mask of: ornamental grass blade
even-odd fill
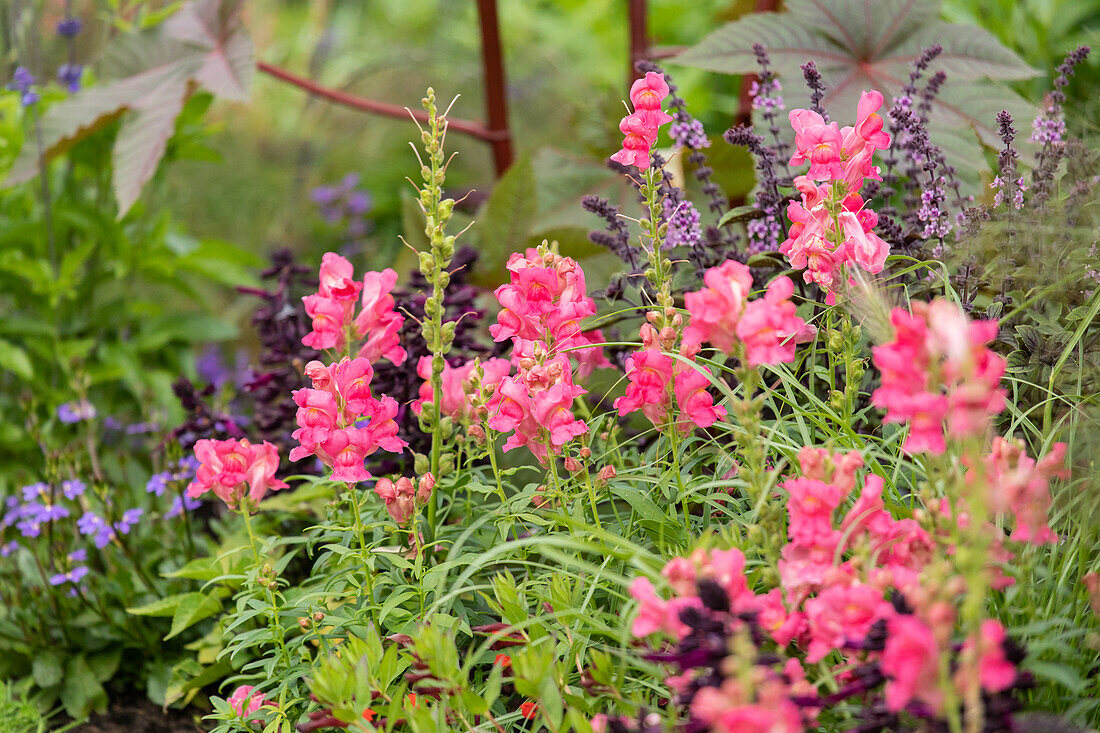
[[[48,109],[41,117],[42,154],[47,162],[104,126],[120,118],[124,119],[114,146],[112,179],[121,218],[136,200],[145,183],[154,175],[175,127],[175,121],[189,96],[200,86],[218,96],[237,101],[247,99],[254,68],[253,46],[239,18],[240,0],[192,0],[157,28],[120,39],[103,62],[104,71],[114,76],[116,80],[80,92]],[[39,173],[38,150],[29,137],[3,184],[9,186],[30,180]]]

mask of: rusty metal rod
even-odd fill
[[[477,4],[481,38],[482,56],[488,127],[488,131],[495,136],[490,142],[497,176],[501,176],[511,165],[513,158],[511,134],[509,129],[503,59],[496,0],[478,0]]]
[[[321,85],[309,79],[277,66],[260,61],[256,63],[258,70],[306,91],[310,94],[344,106],[362,111],[398,119],[414,118],[420,122],[425,123],[429,120],[426,113],[418,109],[411,109],[362,97]],[[492,130],[478,122],[457,118],[448,117],[448,129],[494,144],[503,139],[508,139],[508,130]]]

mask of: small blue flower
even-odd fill
[[[94,419],[97,413],[95,407],[85,400],[65,403],[60,406],[57,411],[57,416],[63,423],[70,424]]]
[[[142,508],[134,508],[125,511],[121,519],[115,524],[115,528],[120,534],[124,535],[128,534],[131,528],[139,522],[144,512]]]
[[[56,33],[60,36],[67,38],[73,38],[81,32],[83,25],[80,18],[73,16],[67,16],[59,21],[55,27]]]
[[[83,71],[83,65],[75,63],[67,63],[60,66],[57,73],[58,82],[67,89],[70,94],[74,94],[80,90]]]
[[[185,511],[193,511],[201,506],[201,502],[197,499],[192,498],[185,495],[184,497],[176,496],[171,507],[164,515],[165,519],[170,519],[180,515]]]
[[[32,502],[49,494],[49,486],[41,481],[36,483],[27,485],[22,487],[23,500],[26,502]]]
[[[86,489],[84,482],[79,479],[71,479],[62,482],[62,490],[66,498],[70,500],[74,500],[84,494]]]
[[[6,87],[8,90],[20,92],[21,98],[21,104],[25,107],[29,107],[38,102],[40,98],[34,88],[35,80],[32,74],[24,67],[20,66],[15,70],[12,80]]]

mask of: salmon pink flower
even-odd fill
[[[626,166],[632,165],[644,171],[650,167],[650,149],[656,140],[660,126],[672,121],[672,117],[661,109],[662,102],[670,90],[662,74],[650,71],[643,79],[635,80],[629,95],[635,110],[620,121],[620,130],[624,135],[624,142],[621,150],[611,156],[611,160]]]
[[[680,411],[679,429],[685,433],[691,432],[692,426],[706,428],[724,418],[725,412],[713,404],[713,397],[707,390],[712,385],[707,376],[711,370],[701,366],[697,368],[683,363],[678,363],[673,386],[673,392]]]
[[[788,363],[793,361],[797,344],[812,341],[816,334],[816,329],[796,315],[796,306],[789,300],[793,292],[793,283],[788,277],[780,276],[769,283],[765,296],[747,304],[736,328],[737,337],[744,343],[746,365],[752,367],[764,364]]]
[[[266,699],[264,695],[251,686],[238,686],[227,700],[232,709],[247,722],[252,722],[262,720],[262,714],[258,714],[260,708],[272,705],[270,701]]]
[[[810,167],[806,175],[813,180],[827,180],[842,176],[841,155],[843,144],[842,136],[836,122],[826,123],[819,113],[803,109],[793,109],[788,115],[790,123],[795,131],[795,151],[788,164],[797,167],[809,161]]]
[[[669,386],[673,381],[673,358],[655,349],[643,349],[628,357],[626,363],[626,374],[628,381],[625,395],[615,400],[614,405],[621,416],[640,410],[654,425],[663,423],[670,401]]]
[[[710,343],[719,350],[727,354],[734,354],[736,341],[735,330],[754,283],[748,266],[734,260],[728,260],[717,267],[708,269],[703,276],[706,288],[685,294],[685,306],[692,316],[684,334],[685,342],[693,344]]]
[[[846,642],[863,640],[875,621],[893,616],[893,606],[883,598],[882,591],[872,586],[857,581],[849,585],[833,585],[823,590],[816,596],[804,602],[810,641],[807,651],[806,662],[813,664],[819,662],[832,650],[842,648]]]
[[[1050,452],[1037,462],[1026,455],[1026,446],[1022,440],[1009,440],[999,436],[993,439],[991,454],[984,460],[988,484],[991,488],[991,506],[996,513],[1015,515],[1015,525],[1010,540],[1040,544],[1054,542],[1058,537],[1048,525],[1048,515],[1051,499],[1049,479],[1066,475],[1063,466],[1066,444],[1058,442],[1052,446]]]
[[[303,297],[306,314],[311,318],[312,330],[302,340],[303,344],[316,350],[341,349],[345,342],[345,326],[351,310],[347,303],[316,294]]]
[[[354,279],[353,265],[345,258],[333,252],[326,252],[322,258],[322,263],[319,274],[319,293],[322,297],[340,301],[355,301],[364,285]]]
[[[986,619],[980,625],[977,644],[977,674],[982,688],[988,692],[997,693],[1014,685],[1017,675],[1016,667],[1006,658],[1005,645],[1007,638],[1003,625],[998,620]],[[965,689],[971,678],[965,668],[961,668],[956,676],[956,685],[961,689]],[[972,637],[963,644],[963,659],[974,647],[974,641]]]
[[[273,477],[280,463],[276,447],[268,442],[253,444],[246,440],[219,440],[203,439],[196,442],[194,449],[196,459],[200,462],[195,478],[187,488],[187,496],[195,498],[211,490],[232,509],[236,509],[246,494],[255,508],[268,490],[277,490],[287,488],[288,484]]]
[[[401,477],[395,482],[387,478],[378,479],[374,491],[384,501],[387,512],[397,525],[404,526],[416,512],[416,494],[411,480],[406,477]]]
[[[473,414],[468,401],[471,396],[468,383],[475,366],[476,361],[472,360],[461,366],[455,367],[446,362],[441,377],[442,383],[441,410],[444,415],[454,418],[472,418]],[[432,370],[432,359],[429,355],[420,358],[417,365],[417,375],[424,380],[419,389],[419,399],[413,403],[413,409],[419,414],[423,405],[432,403],[434,394],[431,382]],[[482,385],[496,385],[511,372],[511,364],[507,359],[493,358],[480,362],[483,374]]]
[[[407,354],[400,344],[399,333],[405,318],[395,311],[395,302],[391,292],[396,283],[397,275],[393,269],[387,269],[380,272],[368,272],[364,275],[362,294],[362,307],[354,322],[355,336],[366,340],[358,355],[372,363],[384,358],[398,365],[404,362]]]

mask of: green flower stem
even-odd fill
[[[290,655],[285,640],[286,633],[282,625],[280,614],[280,610],[274,590],[263,583],[270,609],[269,628],[280,654],[285,669],[289,669],[291,665]],[[243,516],[255,565],[253,570],[258,571],[261,566],[261,559],[251,521],[251,508],[246,501],[242,501],[240,512]]]
[[[373,573],[367,559],[368,554],[365,542],[365,529],[362,522],[359,502],[352,483],[348,482],[346,486],[346,495],[352,507],[356,534],[360,551],[360,561],[363,566],[365,583],[371,610],[372,619],[377,623],[377,613],[375,597],[373,589]]]

